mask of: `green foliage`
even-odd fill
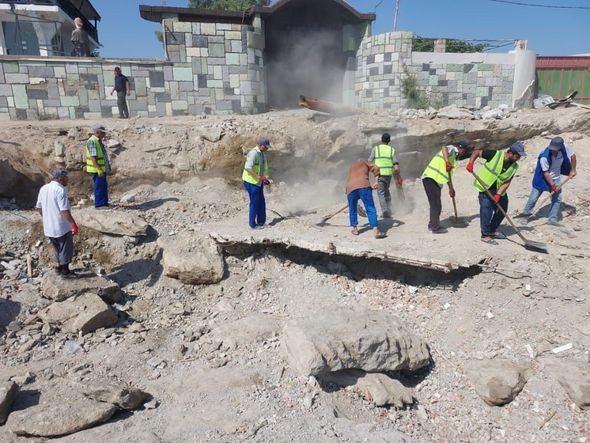
[[[402,89],[401,91],[403,96],[407,101],[407,107],[415,109],[425,109],[429,107],[429,103],[427,98],[424,92],[418,89],[418,84],[417,77],[413,74],[406,73],[401,82]]]
[[[253,6],[266,6],[270,4],[272,0],[189,0],[188,7],[192,8],[220,10],[235,11],[243,11]]]
[[[163,44],[164,43],[163,32],[161,31],[155,31],[155,35],[158,41]]]
[[[491,46],[485,43],[477,43],[477,44],[466,41],[454,39],[446,39],[446,52],[451,53],[467,53],[482,52]],[[412,39],[412,50],[416,52],[434,52],[434,43],[435,39],[417,36]]]

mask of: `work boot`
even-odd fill
[[[392,218],[392,214],[389,212],[384,212],[382,217],[384,218],[382,219],[390,219]]]

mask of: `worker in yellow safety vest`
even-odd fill
[[[381,139],[381,144],[374,147],[368,161],[378,166],[381,172],[379,177],[377,191],[383,218],[392,218],[391,205],[391,197],[390,188],[392,177],[395,177],[397,187],[402,188],[403,180],[400,173],[400,169],[395,150],[390,144],[391,140],[390,134],[384,133]]]
[[[497,244],[495,238],[505,238],[496,231],[504,218],[504,214],[497,207],[501,206],[506,212],[508,208],[508,197],[506,193],[518,169],[517,161],[521,158],[526,156],[524,145],[519,142],[515,142],[506,150],[480,150],[474,151],[466,167],[468,172],[473,173],[475,159],[481,157],[487,161],[477,173],[484,185],[475,179],[474,186],[479,193],[481,236],[481,241],[490,244]],[[488,197],[487,190],[493,197]]]
[[[108,195],[108,189],[107,176],[110,172],[110,165],[107,151],[104,146],[103,141],[108,131],[104,125],[99,124],[92,127],[92,134],[86,144],[86,172],[92,175],[93,180],[94,202],[95,208],[104,208],[109,206]]]
[[[250,202],[249,205],[249,224],[252,229],[260,229],[264,227],[266,220],[266,209],[264,193],[264,186],[269,186],[271,182],[268,177],[269,168],[265,153],[271,146],[269,139],[265,137],[261,137],[257,142],[257,146],[249,151],[244,167],[242,176],[244,187],[248,193]]]
[[[472,152],[472,148],[464,140],[450,145],[443,146],[439,152],[434,156],[422,174],[422,181],[428,200],[430,208],[430,215],[428,229],[433,233],[438,234],[448,232],[444,228],[440,226],[440,215],[442,210],[441,195],[441,191],[444,185],[448,184],[450,197],[455,198],[455,190],[453,186],[451,177],[455,169],[457,160],[468,159]]]

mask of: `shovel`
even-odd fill
[[[547,197],[545,197],[537,207],[538,209],[533,212],[530,216],[528,216],[527,220],[530,221],[538,211],[539,210],[548,202],[555,193],[551,192]],[[571,177],[567,177],[560,186],[560,190],[571,178]]]
[[[456,201],[455,197],[451,197],[453,205],[454,211],[454,218],[452,219],[452,223],[458,226],[466,226],[467,222],[463,219],[458,216],[458,213]],[[448,174],[449,185],[454,188],[452,181],[452,178],[450,172]]]
[[[523,235],[519,229],[501,206],[493,200],[493,196],[490,191],[486,189],[485,191],[489,198],[495,203],[497,207],[503,214],[506,219],[510,224],[520,238],[524,243],[524,247],[527,249],[547,253],[548,251],[547,247],[545,243],[532,241],[526,239]],[[486,188],[486,185],[476,173],[472,171],[472,174],[480,185],[485,188]]]
[[[347,204],[335,212],[324,217],[317,223],[316,224],[316,225],[321,226],[325,225],[326,222],[335,216],[344,211],[347,209],[348,209],[348,204]]]

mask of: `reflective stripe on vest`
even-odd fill
[[[97,164],[104,170],[105,163],[104,154],[102,149],[102,145],[99,138],[95,135],[92,135],[88,141],[92,141],[96,148],[97,153],[96,158]],[[95,168],[91,158],[90,151],[87,143],[86,148],[86,172],[91,173],[98,173],[97,167]]]
[[[448,183],[449,179],[449,175],[453,172],[446,172],[446,163],[443,155],[439,152],[430,162],[424,171],[422,175],[425,177],[431,178],[441,186]],[[456,153],[453,153],[448,156],[449,161],[454,167],[456,163]]]
[[[263,153],[259,152],[254,147],[253,150],[256,150],[256,159],[253,168],[252,168],[256,175],[260,175],[260,165],[261,161],[264,165],[262,175],[267,176],[269,171],[268,164],[265,157]],[[245,164],[244,168],[242,178],[245,182],[255,185],[259,185],[261,184],[257,177],[252,176],[246,169]]]
[[[375,153],[374,162],[380,169],[380,176],[389,176],[393,175],[393,157],[395,153],[394,148],[388,145],[382,144],[375,147]]]
[[[484,192],[496,183],[497,189],[503,184],[508,181],[514,176],[518,169],[518,165],[515,163],[511,164],[502,174],[502,170],[504,162],[504,151],[497,151],[491,161],[486,162],[480,170],[478,174],[480,178],[485,184],[485,189],[476,179],[474,183],[475,188],[480,192]]]

